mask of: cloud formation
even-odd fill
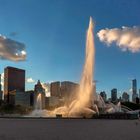
[[[28,83],[36,83],[34,82],[36,81],[31,78],[27,78],[26,81]]]
[[[108,29],[108,28],[100,30],[97,34],[98,38],[99,36],[100,41],[106,43],[109,47],[113,42],[124,51],[127,51],[128,50],[134,53],[140,51],[140,27],[135,26],[133,27],[124,27],[123,25],[123,27],[119,29],[119,28]]]
[[[0,59],[5,59],[13,61],[24,61],[26,59],[26,55],[25,46],[24,44],[11,39],[7,38],[4,36],[0,35]]]

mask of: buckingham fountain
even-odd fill
[[[57,114],[62,114],[62,116],[69,117],[79,117],[84,114],[85,115],[91,115],[97,112],[97,107],[93,107],[96,109],[94,110],[89,108],[92,106],[93,106],[93,99],[92,101],[94,95],[93,94],[93,85],[94,77],[93,79],[94,68],[95,50],[94,44],[93,27],[93,23],[92,18],[90,18],[89,27],[87,31],[86,42],[86,52],[85,61],[81,78],[79,85],[79,87],[75,93],[76,93],[75,97],[71,102],[69,105],[61,107],[55,109],[52,113]]]
[[[101,97],[94,92],[95,84],[93,81],[94,81],[94,73],[95,53],[94,36],[93,32],[94,28],[94,24],[92,19],[90,16],[89,26],[87,31],[86,40],[86,45],[85,60],[82,73],[81,79],[79,83],[79,87],[76,91],[72,91],[75,93],[75,98],[73,98],[69,104],[61,107],[56,108],[52,111],[50,111],[46,110],[44,105],[45,103],[45,95],[42,87],[40,81],[38,81],[38,84],[34,87],[36,87],[35,92],[35,97],[34,99],[35,103],[34,110],[30,115],[30,116],[35,117],[55,117],[56,115],[60,115],[63,117],[75,118],[76,117],[83,117],[90,118],[94,116],[96,113],[96,115],[100,114],[100,111],[101,109],[104,114],[109,113],[122,112],[120,101],[117,105],[111,104],[113,103],[106,104]]]

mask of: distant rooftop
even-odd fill
[[[4,69],[11,69],[24,71],[26,70],[14,67],[8,66]]]

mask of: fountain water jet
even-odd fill
[[[42,106],[41,93],[39,95],[38,93],[36,105],[35,106],[35,110],[42,110]]]
[[[68,107],[66,106],[57,108],[52,112],[55,114],[62,114],[63,116],[72,117],[82,116],[84,114],[93,114],[97,113],[95,111],[90,109],[89,107],[91,107],[93,102],[93,94],[96,94],[94,93],[93,92],[93,78],[94,68],[95,50],[94,44],[93,27],[93,22],[91,16],[90,18],[89,27],[88,27],[86,39],[86,50],[85,63],[83,69],[83,71],[81,79],[79,88],[76,92],[76,96],[75,98]],[[97,107],[94,106],[95,107],[97,111]]]
[[[94,80],[93,75],[94,66],[95,50],[94,44],[93,27],[93,22],[91,16],[90,18],[89,27],[87,31],[86,42],[86,51],[85,62],[82,75],[80,83],[79,91],[77,93],[77,98],[75,103],[71,109],[69,114],[80,113],[81,109],[87,108],[91,106],[92,105],[91,102],[93,97],[92,93],[93,95],[93,78]]]
[[[73,97],[69,105],[65,105],[57,108],[52,111],[48,111],[43,108],[42,105],[43,102],[42,101],[41,94],[38,94],[35,107],[35,109],[30,116],[39,117],[54,117],[58,114],[60,114],[64,117],[92,117],[94,113],[95,114],[99,114],[99,112],[100,108],[103,112],[104,113],[110,113],[121,112],[121,104],[119,103],[116,105],[115,105],[111,103],[106,104],[102,98],[101,96],[96,95],[95,90],[94,92],[95,84],[94,82],[93,84],[94,78],[94,71],[95,51],[94,41],[93,28],[93,22],[91,16],[90,18],[89,26],[88,28],[86,38],[86,48],[85,61],[81,78],[78,90],[77,90],[73,92],[77,94],[76,95],[74,99]],[[39,81],[38,84],[35,86],[39,88],[39,92],[41,88],[42,89],[41,83]],[[38,93],[38,90],[36,90],[37,92]],[[96,101],[96,103],[93,102]]]

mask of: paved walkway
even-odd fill
[[[2,119],[1,117],[0,122],[0,140],[140,140],[140,121],[138,120],[94,120],[88,119],[83,120],[77,119],[73,120],[61,119],[45,119],[47,120],[39,119]]]

